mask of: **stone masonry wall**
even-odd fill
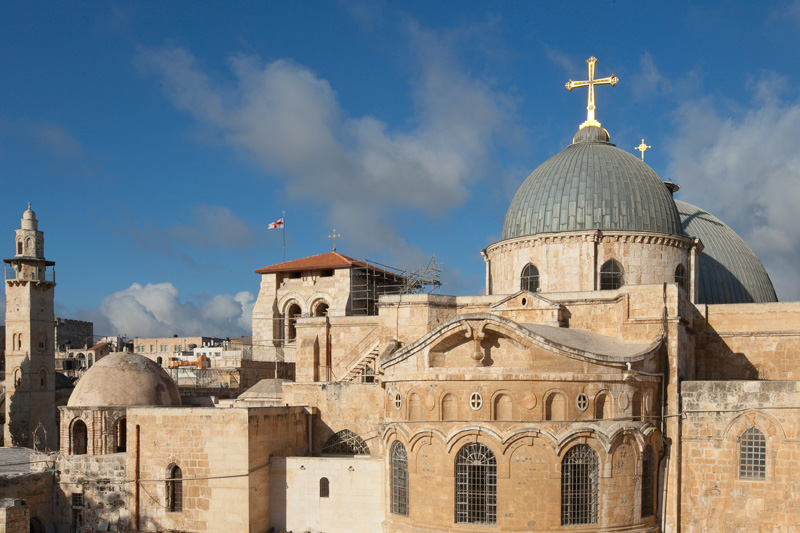
[[[380,457],[357,457],[297,457],[275,458],[270,468],[270,476],[273,480],[270,502],[273,511],[270,524],[277,531],[292,531],[318,533],[380,533],[385,515],[384,460]],[[326,478],[329,483],[329,494],[326,498],[320,495],[320,478]]]
[[[714,531],[765,531],[784,532],[797,531],[800,527],[800,501],[796,496],[800,491],[800,420],[800,382],[770,381],[697,381],[683,383],[681,389],[684,413],[681,462],[681,492],[671,497],[681,497],[681,530],[687,533]],[[751,428],[758,428],[765,440],[765,461],[763,477],[744,477],[740,475],[741,436]]]

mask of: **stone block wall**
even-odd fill
[[[659,283],[675,283],[675,268],[680,264],[689,272],[689,259],[688,250],[692,243],[690,238],[637,232],[603,232],[593,231],[541,234],[502,241],[489,246],[486,251],[488,274],[488,294],[512,294],[521,288],[521,274],[525,266],[530,263],[536,266],[539,272],[539,285],[542,292],[591,291],[599,289],[599,273],[603,264],[610,259],[616,260],[624,270],[624,285],[645,285]]]
[[[298,407],[276,407],[269,408],[129,408],[128,413],[128,441],[127,470],[133,477],[135,470],[135,442],[136,426],[140,428],[140,476],[141,482],[140,521],[142,530],[210,531],[243,532],[267,530],[269,511],[269,455],[303,455],[306,451],[307,433],[305,409]],[[182,469],[182,511],[170,512],[167,505],[167,475],[173,465]]]
[[[274,458],[270,470],[272,481],[270,499],[271,516],[270,525],[277,531],[292,531],[336,533],[380,533],[385,515],[385,463],[382,457],[296,457]],[[328,480],[328,496],[320,495],[320,485],[322,477]]]
[[[699,381],[683,383],[681,389],[684,413],[681,443],[681,475],[681,491],[669,497],[680,498],[681,530],[690,533],[712,531],[765,531],[786,532],[800,530],[800,501],[796,496],[800,490],[800,417],[800,383],[780,381]],[[763,476],[748,477],[741,474],[741,440],[744,433],[754,427],[763,435],[765,443]]]
[[[54,512],[54,477],[52,472],[35,471],[39,467],[43,467],[45,463],[32,465],[33,471],[29,473],[7,474],[0,476],[0,499],[24,500],[26,512],[28,518],[25,523],[27,533],[28,521],[35,518],[43,524],[57,521]],[[20,509],[15,508],[10,514],[17,517]],[[39,456],[33,455],[30,460],[35,461],[39,460]]]
[[[800,302],[786,303],[757,304],[704,305],[699,308],[700,315],[695,321],[695,326],[698,330],[696,346],[697,379],[722,380],[739,380],[743,379],[776,380],[800,379]]]
[[[17,499],[9,498],[0,499],[0,533],[29,533],[31,525],[29,525],[30,519],[29,510],[24,501]]]

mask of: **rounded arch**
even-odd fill
[[[564,453],[561,463],[561,526],[594,524],[598,523],[600,464],[599,454],[589,445],[580,443],[571,447]]]
[[[677,285],[685,290],[688,290],[688,278],[687,271],[683,264],[678,264],[675,269],[674,276],[674,280]]]
[[[446,392],[442,394],[440,401],[440,418],[442,421],[455,420],[459,420],[459,408],[457,396],[451,392]]]
[[[126,452],[127,434],[127,423],[126,416],[122,416],[114,423],[114,449],[116,453]]]
[[[542,419],[547,421],[554,420],[564,420],[568,418],[567,404],[567,394],[560,390],[556,389],[547,392],[542,403],[543,414]]]
[[[540,289],[540,277],[538,268],[533,263],[527,263],[523,269],[521,275],[520,289],[532,292],[538,292]]]
[[[78,417],[71,422],[70,427],[70,450],[72,455],[83,455],[87,454],[88,449],[88,428],[86,423],[82,419]]]
[[[461,427],[456,429],[447,436],[445,442],[446,451],[451,454],[454,449],[462,447],[465,443],[472,442],[479,442],[487,445],[499,458],[503,455],[501,443],[503,438],[497,431],[490,427],[475,425],[470,425]]]
[[[769,440],[776,439],[780,443],[786,438],[783,428],[779,421],[767,413],[759,410],[751,410],[740,414],[731,420],[723,432],[723,440],[730,442],[736,442],[744,431],[751,426],[757,426],[765,435]]]
[[[47,377],[47,372],[46,368],[42,367],[38,370],[37,381],[38,379],[37,386],[41,389],[46,389],[48,380]]]
[[[289,300],[284,307],[285,310],[283,314],[286,321],[286,342],[294,342],[296,339],[296,322],[299,317],[302,316],[303,311],[299,301],[295,300]]]
[[[406,395],[405,407],[407,420],[412,421],[421,421],[426,419],[425,412],[426,411],[424,403],[424,390],[418,389],[411,389]]]
[[[182,486],[183,472],[179,465],[175,463],[171,463],[166,469],[165,477],[167,481],[166,483],[167,501],[167,510],[170,512],[182,512],[183,508],[183,495]]]
[[[621,264],[614,259],[609,259],[601,266],[600,273],[600,290],[615,290],[621,288],[624,283],[624,271]]]
[[[613,404],[611,396],[606,390],[602,390],[595,394],[594,401],[594,417],[596,420],[611,419],[614,417],[613,410]]]
[[[632,421],[637,422],[642,422],[646,418],[644,412],[643,397],[640,391],[635,391],[632,396],[631,405],[631,415]]]
[[[395,440],[392,445],[390,451],[390,471],[391,475],[390,482],[390,505],[392,513],[401,515],[408,516],[409,512],[409,458],[405,447],[402,442]]]
[[[455,523],[495,525],[497,521],[497,486],[498,468],[496,455],[489,447],[479,442],[470,442],[461,447],[456,455],[454,462],[455,480]]]
[[[491,419],[497,421],[509,421],[514,420],[514,401],[512,393],[507,390],[498,390],[492,395],[491,402]]]
[[[330,436],[322,448],[321,453],[331,455],[370,455],[370,451],[368,446],[364,440],[359,435],[348,429],[344,429]]]
[[[319,299],[313,303],[310,308],[311,310],[311,316],[316,317],[324,317],[328,316],[329,303],[323,299]]]

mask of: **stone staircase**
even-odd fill
[[[363,354],[348,371],[341,381],[352,382],[362,379],[365,374],[366,370],[373,361],[378,357],[380,345],[377,339]]]

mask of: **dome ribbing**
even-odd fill
[[[607,134],[602,128],[590,127],[584,128],[576,134],[574,143],[542,164],[526,179],[517,192],[507,212],[502,234],[502,240],[542,233],[576,231],[591,229],[633,231],[678,235],[683,235],[680,219],[671,196],[656,173],[636,157],[607,142]]]
[[[704,245],[704,249],[700,256],[700,268],[698,292],[698,303],[714,304],[735,303],[761,303],[778,302],[777,297],[770,279],[761,262],[742,238],[728,226],[717,218],[700,208],[679,200],[675,200],[684,231],[689,236],[699,238]]]

